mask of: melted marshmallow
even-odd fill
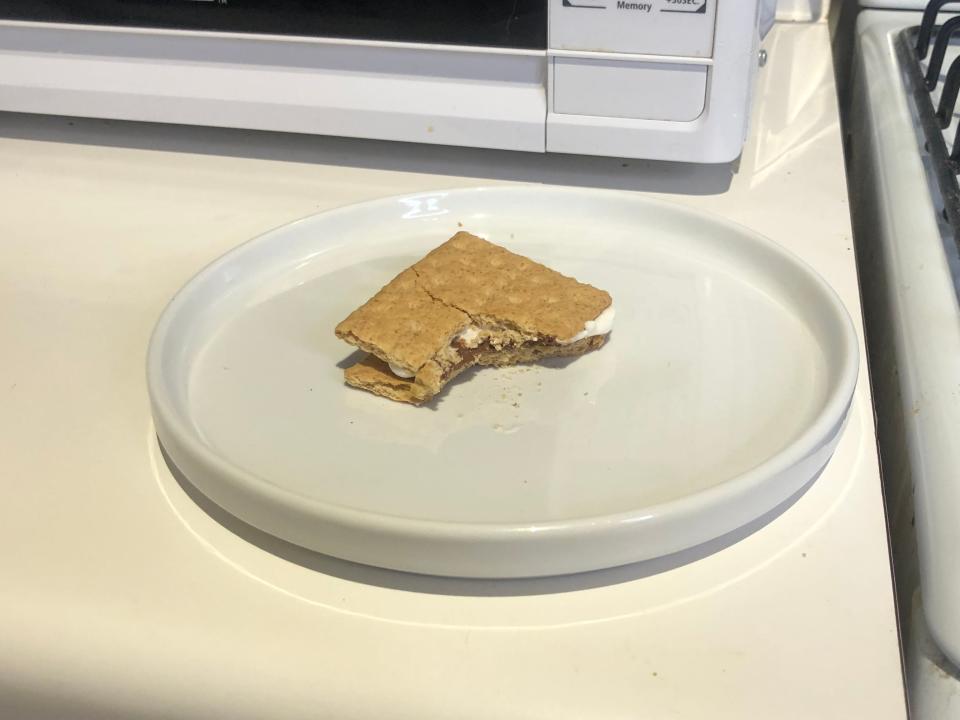
[[[604,335],[608,333],[612,330],[615,314],[614,306],[612,304],[594,319],[586,322],[583,330],[571,338],[563,341],[559,341],[562,345],[570,344],[592,336]]]

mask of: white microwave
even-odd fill
[[[40,3],[0,0],[0,110],[282,131],[541,152],[555,152],[710,163],[731,161],[740,154],[747,130],[752,84],[758,64],[760,0],[315,0],[64,0]]]

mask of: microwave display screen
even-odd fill
[[[546,49],[547,15],[546,0],[274,0],[269,2],[253,0],[71,0],[0,0],[0,19],[131,27],[362,39],[384,41],[484,46],[525,49]]]

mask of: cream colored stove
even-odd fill
[[[561,578],[505,581],[442,580],[351,565],[296,549],[241,526],[189,491],[170,471],[158,449],[145,389],[144,360],[150,331],[166,301],[199,267],[256,234],[310,213],[384,195],[505,181],[629,189],[716,213],[762,233],[810,263],[838,292],[860,332],[860,310],[827,27],[818,23],[777,25],[764,43],[770,60],[758,74],[753,132],[738,166],[702,167],[598,158],[550,156],[88,120],[0,114],[0,335],[3,339],[0,435],[2,578],[0,607],[0,716],[22,718],[506,718],[905,718],[905,703],[870,392],[864,359],[847,429],[823,474],[799,496],[737,535],[672,559]]]
[[[958,299],[960,284],[960,209],[957,186],[958,113],[951,87],[960,74],[960,40],[955,31],[960,23],[959,4],[931,3],[915,0],[863,0],[858,18],[848,121],[851,179],[858,189],[853,206],[882,459],[891,530],[899,610],[903,632],[911,710],[918,720],[960,719],[960,571],[956,553],[960,523],[960,489],[956,433],[960,419],[960,329]],[[924,22],[924,7],[932,10]],[[920,42],[923,32],[930,42]]]

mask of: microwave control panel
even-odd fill
[[[595,52],[674,56],[693,58],[712,58],[718,0],[647,0],[640,2],[620,0],[557,0],[550,9],[548,41],[550,49]]]
[[[549,0],[548,13],[546,150],[555,152],[603,154],[709,163],[729,161],[739,155],[747,133],[752,88],[758,62],[760,0]]]

